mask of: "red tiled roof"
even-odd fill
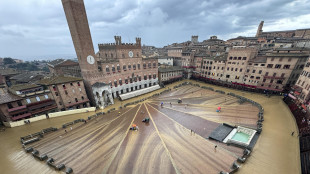
[[[3,76],[0,74],[0,86],[2,83],[3,85],[5,81]]]
[[[0,104],[3,104],[15,101],[21,100],[22,98],[16,95],[14,95],[10,93],[5,89],[4,88],[4,93],[0,93]]]
[[[59,76],[55,76],[53,77],[40,80],[42,81],[37,82],[38,84],[45,85],[51,85],[60,84],[72,82],[78,81],[82,81],[83,80],[82,78],[72,77]]]
[[[76,62],[69,60],[67,60],[63,62],[58,64],[58,65],[55,66],[76,66],[80,65]]]

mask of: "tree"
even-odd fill
[[[49,68],[46,66],[42,68],[42,71],[49,72]]]
[[[24,63],[20,63],[12,65],[9,65],[9,68],[15,68],[21,70],[36,71],[40,70],[36,65],[28,62]]]
[[[3,59],[3,64],[6,65],[11,64],[15,64],[16,63],[12,58],[8,57]]]

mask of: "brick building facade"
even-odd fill
[[[0,96],[1,98],[0,109],[1,121],[15,121],[28,118],[34,117],[38,115],[41,115],[57,111],[57,106],[55,101],[50,91],[50,90],[43,89],[43,86],[32,84],[21,84],[17,85],[12,86]]]
[[[296,82],[295,86],[292,87],[292,93],[291,95],[295,96],[298,101],[305,106],[310,110],[310,104],[309,106],[310,96],[310,60],[309,58],[304,68],[297,81]],[[306,107],[305,110],[307,110]]]
[[[57,105],[58,109],[62,111],[67,110],[83,108],[88,107],[90,106],[89,101],[89,100],[86,93],[85,88],[83,81],[83,79],[74,77],[55,76],[50,78],[44,79],[38,82],[38,83],[44,87],[44,89],[51,91],[51,95],[52,95]]]
[[[194,74],[195,78],[200,78],[212,80],[217,80],[234,84],[246,87],[255,88],[263,90],[268,90],[280,92],[294,85],[302,70],[309,56],[309,50],[302,48],[278,48],[261,55],[259,51],[256,47],[251,47],[240,46],[231,48],[225,61],[225,55],[219,56],[203,56],[202,67],[201,69],[197,63],[195,66],[195,72]],[[199,62],[198,56],[196,56],[194,61]],[[183,60],[187,58],[185,55]],[[187,61],[184,62],[186,65]]]
[[[105,44],[98,44],[99,51],[96,55],[95,53],[89,27],[86,12],[83,0],[62,0],[63,5],[70,31],[81,70],[81,73],[85,83],[86,89],[93,104],[102,107],[113,104],[113,98],[117,97],[121,94],[158,84],[158,66],[157,68],[158,61],[155,59],[142,59],[141,38],[136,38],[136,43],[122,43],[120,36],[115,36],[115,43]]]
[[[159,82],[162,84],[165,84],[173,82],[179,80],[183,78],[183,71],[184,71],[182,67],[172,66],[162,65],[164,66],[159,67],[158,71],[159,75],[158,73]]]
[[[73,62],[75,61],[69,60],[58,59],[53,61],[47,64],[50,72],[51,72],[52,75],[61,76],[68,76],[77,77],[81,78],[81,71],[78,62]]]

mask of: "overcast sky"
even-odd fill
[[[142,37],[142,44],[151,45],[161,47],[172,43],[190,40],[191,35],[199,35],[199,42],[207,39],[212,35],[216,35],[221,39],[225,40],[242,35],[243,36],[254,36],[261,20],[265,20],[264,31],[287,30],[305,28],[310,28],[310,0],[84,0],[95,50],[98,51],[97,43],[103,43],[114,42],[114,35],[122,35],[122,42],[135,42],[135,37]],[[0,57],[12,57],[27,60],[63,57],[75,57],[75,52],[62,5],[61,0],[0,0],[0,9],[1,13],[0,22]]]

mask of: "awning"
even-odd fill
[[[295,91],[294,94],[299,95],[300,95],[300,92]]]
[[[27,117],[33,115],[31,113],[27,113],[25,114],[13,117],[10,118],[14,121],[22,118]]]
[[[8,108],[8,112],[11,112],[23,109],[26,109],[26,105],[21,105],[23,106],[16,107],[9,109]]]
[[[296,100],[296,97],[290,94],[288,94],[289,97],[295,100]]]
[[[258,86],[257,88],[266,90],[277,91],[282,92],[282,89],[277,89],[266,87]]]
[[[121,100],[125,100],[131,98],[147,93],[154,91],[161,88],[160,87],[159,85],[154,85],[156,86],[150,86],[152,87],[145,88],[135,91],[129,93],[123,94],[120,95]]]

